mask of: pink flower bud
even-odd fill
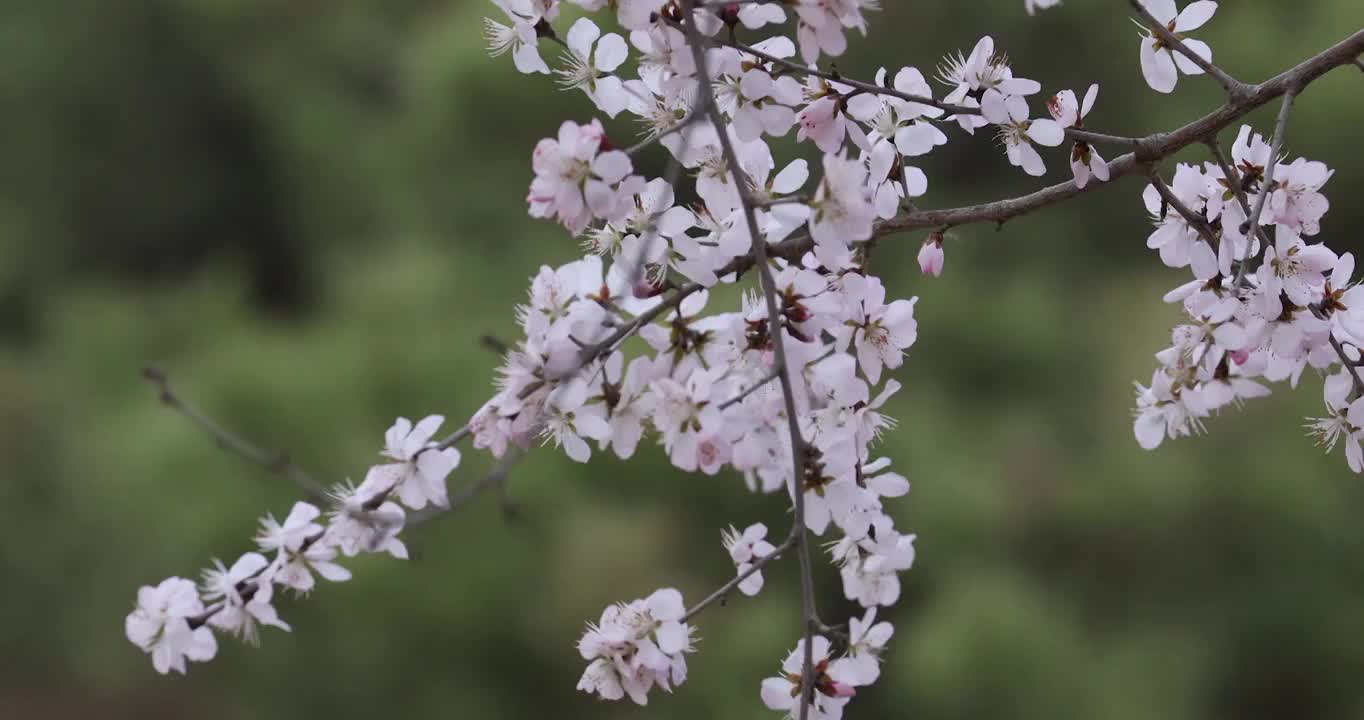
[[[918,255],[918,261],[922,272],[936,277],[941,276],[945,261],[945,254],[941,242],[943,237],[938,233],[933,233],[924,243]]]
[[[834,681],[829,684],[833,692],[833,697],[850,698],[856,696],[856,691],[853,686],[840,682]]]

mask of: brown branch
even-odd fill
[[[889,96],[910,102],[933,107],[949,112],[960,114],[979,115],[982,111],[977,107],[955,105],[939,101],[931,97],[905,93],[891,88],[843,76],[841,73],[824,71],[770,55],[738,41],[721,38],[706,39],[702,38],[702,42],[723,46],[728,46],[794,73],[806,76],[816,77],[845,85],[864,92]]]
[[[1203,117],[1173,131],[1153,134],[1139,139],[1133,152],[1121,156],[1110,163],[1110,179],[1145,171],[1146,166],[1176,153],[1188,146],[1214,136],[1252,111],[1284,95],[1291,89],[1297,91],[1336,67],[1351,64],[1364,50],[1364,30],[1360,30],[1331,47],[1273,78],[1248,88],[1246,92]],[[1072,179],[1024,196],[971,206],[903,213],[878,225],[874,235],[878,237],[913,229],[987,222],[1002,223],[1108,185],[1110,183],[1089,183],[1082,190]],[[783,244],[781,251],[784,256],[799,255],[813,246],[809,238],[794,238]]]
[[[1228,161],[1216,137],[1214,136],[1205,141],[1208,146],[1243,212],[1249,217],[1251,210],[1239,173]],[[1248,238],[1246,249],[1240,261],[1233,284],[1233,288],[1240,288],[1242,284],[1251,257],[1252,247],[1251,239]],[[1254,228],[1255,235],[1259,239],[1262,249],[1268,247],[1269,241],[1262,228],[1257,224]]]
[[[1198,233],[1215,251],[1218,245],[1218,240],[1211,226],[1203,216],[1194,212],[1177,197],[1153,166],[1153,172],[1149,175],[1153,185],[1166,204],[1175,209]]]
[[[1253,227],[1257,232],[1260,227],[1260,220],[1266,202],[1272,191],[1273,180],[1286,131],[1287,123],[1297,91],[1297,87],[1289,87],[1283,96],[1282,104],[1273,135],[1271,150],[1261,183],[1261,187],[1256,199],[1256,203],[1239,229],[1242,235],[1249,235]],[[1251,244],[1247,243],[1246,252],[1236,275],[1234,286],[1239,287],[1245,276],[1249,264]]]
[[[812,698],[813,674],[812,619],[817,618],[814,603],[813,573],[808,547],[804,513],[804,462],[806,447],[800,430],[793,387],[782,334],[781,316],[777,304],[777,291],[768,258],[768,243],[759,229],[753,200],[749,192],[749,183],[729,137],[727,126],[713,98],[714,90],[707,63],[706,53],[701,34],[695,26],[691,0],[684,3],[686,10],[683,25],[696,67],[701,93],[707,100],[704,104],[719,141],[724,159],[736,188],[753,247],[751,253],[756,263],[768,317],[768,331],[781,386],[790,437],[793,463],[792,488],[794,499],[792,532],[800,562],[804,635],[804,655],[802,665],[801,701],[797,720],[807,720]]]
[[[680,621],[684,622],[695,616],[717,601],[721,601],[740,584],[754,574],[760,571],[770,562],[797,543],[801,528],[794,524],[792,530],[783,542],[770,553],[766,555],[755,559],[749,568],[726,583],[697,604],[685,612]]]

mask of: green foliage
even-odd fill
[[[206,412],[332,480],[363,474],[393,416],[468,415],[488,395],[496,359],[474,341],[483,333],[514,340],[513,308],[537,266],[571,260],[576,243],[524,214],[530,147],[565,118],[587,118],[586,101],[482,54],[477,1],[14,0],[0,9],[0,87],[10,99],[0,153],[0,449],[8,478],[0,487],[0,560],[6,588],[0,714],[6,717],[767,717],[756,690],[799,632],[794,567],[778,563],[759,599],[736,598],[703,614],[691,681],[646,709],[597,703],[572,690],[582,665],[572,644],[605,605],[672,584],[698,599],[733,571],[718,542],[723,524],[762,521],[782,533],[787,519],[776,498],[750,496],[737,478],[680,475],[651,447],[629,464],[602,457],[585,467],[536,449],[509,486],[522,511],[507,523],[490,498],[410,533],[411,562],[362,558],[351,581],[281,605],[294,633],[267,632],[259,650],[225,641],[219,659],[182,679],[158,677],[121,631],[137,587],[245,551],[259,513],[284,514],[298,493],[284,480],[225,454],[158,402],[138,371],[155,362]],[[894,293],[919,296],[920,344],[909,354],[891,413],[901,421],[884,448],[915,486],[895,513],[920,536],[920,564],[908,574],[884,681],[855,700],[856,718],[1179,718],[1364,717],[1357,676],[1364,663],[1364,537],[1360,480],[1301,436],[1300,417],[1320,410],[1318,378],[1210,422],[1210,435],[1142,453],[1130,434],[1131,379],[1145,379],[1177,316],[1158,296],[1181,279],[1145,249],[1138,181],[1130,181],[1006,226],[955,229],[944,279],[921,279],[913,263],[919,236],[885,239],[874,258]],[[1028,21],[1018,0],[972,3],[893,3],[840,69],[869,77],[879,61],[930,68],[942,51],[969,47],[986,27],[1048,89],[1102,82],[1094,128],[1140,135],[1189,121],[1218,102],[1215,84],[1187,78],[1169,101],[1143,89],[1121,2],[1078,2]],[[1285,67],[1360,25],[1356,0],[1284,4],[1265,1],[1228,4],[1203,34],[1230,72],[1254,80]],[[1324,237],[1346,250],[1364,220],[1355,133],[1364,118],[1359,75],[1343,69],[1310,88],[1293,119],[1288,149],[1336,165]],[[983,140],[955,142],[926,159],[932,206],[991,199],[1037,187]],[[823,618],[841,622],[853,611],[828,567],[819,568]],[[491,461],[470,450],[452,485],[475,480]]]

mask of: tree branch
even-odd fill
[[[1297,90],[1297,87],[1289,87],[1284,95],[1273,136],[1271,151],[1254,207],[1239,229],[1242,235],[1249,235],[1252,229],[1259,231],[1261,218],[1266,201],[1272,191],[1273,177],[1279,160],[1288,120]],[[1234,286],[1239,287],[1244,278],[1249,264],[1251,245],[1247,243],[1246,253],[1238,269]]]
[[[1218,239],[1206,219],[1201,215],[1194,212],[1177,197],[1154,167],[1150,177],[1153,185],[1161,196],[1164,202],[1173,208],[1185,219],[1188,224],[1196,230],[1215,251],[1218,245]]]
[[[799,427],[793,387],[790,379],[775,285],[767,255],[767,241],[759,230],[753,200],[749,192],[749,183],[729,137],[725,122],[712,98],[714,93],[702,37],[695,26],[691,0],[686,0],[683,25],[693,57],[702,95],[707,98],[705,107],[716,132],[725,161],[737,191],[753,246],[752,255],[756,263],[768,316],[768,332],[773,348],[775,370],[779,372],[791,445],[793,466],[792,487],[794,498],[794,514],[792,532],[799,557],[802,593],[804,652],[802,667],[801,701],[798,720],[807,720],[813,688],[813,655],[811,619],[815,618],[813,574],[809,555],[804,516],[804,459],[806,448]]]
[[[701,612],[714,603],[722,600],[740,584],[754,574],[760,571],[770,562],[795,545],[801,533],[797,531],[797,526],[793,525],[792,531],[788,535],[786,539],[769,554],[755,559],[749,568],[732,579],[694,606],[685,612],[680,621],[685,622]]]
[[[286,452],[268,450],[254,444],[220,424],[178,395],[175,391],[166,373],[157,366],[149,366],[143,369],[143,377],[155,386],[157,390],[160,401],[189,420],[207,434],[220,449],[239,456],[276,474],[283,474],[296,484],[313,500],[325,500],[328,496],[326,488],[292,460]]]
[[[1151,163],[1164,159],[1192,144],[1200,142],[1233,124],[1254,110],[1286,94],[1290,88],[1296,90],[1304,87],[1334,68],[1352,63],[1364,50],[1364,30],[1360,30],[1331,47],[1273,78],[1248,88],[1246,92],[1203,117],[1173,131],[1153,134],[1139,139],[1133,152],[1121,156],[1109,164],[1111,179],[1142,171]],[[902,213],[895,218],[878,224],[874,236],[879,237],[913,229],[987,222],[1003,223],[1009,220],[1064,201],[1110,183],[1089,183],[1081,190],[1072,179],[1020,197],[964,207]],[[813,246],[807,237],[788,240],[781,249],[783,256],[799,255]]]

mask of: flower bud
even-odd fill
[[[918,260],[922,273],[938,277],[942,274],[945,261],[945,255],[942,245],[943,236],[941,232],[933,232],[924,243],[918,255]]]

